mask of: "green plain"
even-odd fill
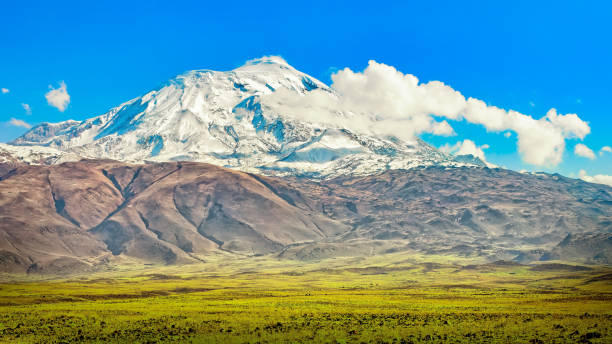
[[[0,287],[0,343],[51,343],[88,342],[147,343],[166,342],[189,343],[297,343],[312,342],[337,343],[612,343],[612,268],[548,263],[537,267],[504,263],[490,264],[450,256],[424,257],[401,254],[362,258],[338,258],[312,262],[281,260],[269,257],[250,257],[246,258],[214,257],[205,263],[182,266],[145,266],[129,265],[108,271],[62,277],[54,276],[3,275]]]

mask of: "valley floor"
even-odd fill
[[[308,342],[343,343],[418,343],[422,342],[469,343],[612,343],[612,267],[582,267],[553,263],[533,267],[503,262],[484,264],[446,257],[431,257],[427,260],[399,255],[363,258],[340,258],[308,263],[260,257],[229,261],[224,259],[179,267],[127,267],[113,271],[61,278],[4,275],[0,288],[0,343],[38,343],[87,342],[150,343],[159,342],[206,343],[285,343]]]

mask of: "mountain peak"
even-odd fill
[[[476,161],[458,161],[421,141],[409,142],[392,138],[354,132],[340,124],[333,126],[308,122],[290,113],[303,109],[291,108],[304,105],[267,104],[264,99],[281,89],[297,96],[318,90],[333,92],[328,86],[312,77],[295,69],[279,56],[266,56],[245,62],[243,66],[231,71],[194,70],[180,75],[161,87],[114,108],[105,114],[79,122],[64,122],[58,125],[48,124],[35,127],[11,143],[15,145],[47,146],[64,152],[92,158],[105,158],[130,162],[161,161],[199,161],[246,171],[282,175],[286,174],[324,178],[342,175],[362,175],[379,173],[389,169],[407,169],[420,166],[480,166]],[[329,116],[340,116],[336,112]]]

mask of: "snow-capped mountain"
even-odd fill
[[[386,170],[432,165],[454,166],[459,165],[485,165],[478,158],[458,159],[443,153],[422,141],[406,142],[393,137],[381,137],[359,134],[342,127],[330,127],[296,119],[262,102],[262,98],[284,88],[300,96],[315,89],[335,94],[333,90],[321,82],[295,69],[278,57],[265,57],[247,62],[244,66],[227,72],[204,70],[190,71],[174,78],[161,87],[120,105],[102,115],[82,121],[70,121],[40,124],[12,142],[13,146],[45,146],[39,150],[29,147],[30,151],[3,146],[0,151],[10,151],[27,156],[19,158],[25,162],[29,153],[43,155],[46,151],[93,158],[106,158],[131,162],[158,161],[197,161],[254,172],[328,177],[350,174],[354,175],[371,174]],[[60,162],[66,159],[46,159]]]

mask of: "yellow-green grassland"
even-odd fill
[[[612,268],[588,266],[557,262],[531,266],[502,262],[486,264],[450,256],[415,256],[398,253],[364,258],[337,258],[311,262],[303,262],[263,257],[233,258],[224,257],[212,258],[205,263],[182,266],[127,266],[94,273],[65,276],[0,276],[0,343],[68,343],[72,342],[117,343],[297,343],[312,342],[337,343],[612,343]]]

